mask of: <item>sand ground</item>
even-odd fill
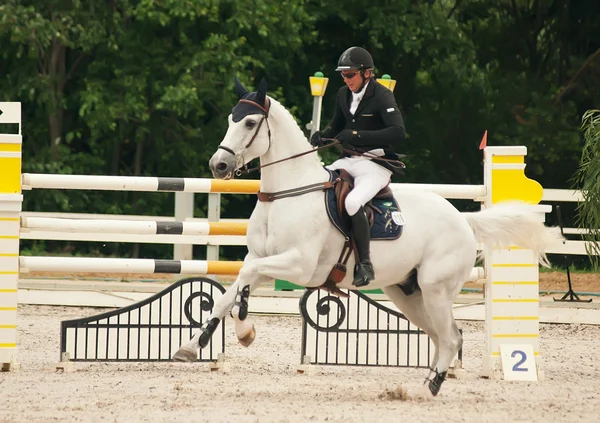
[[[59,325],[62,320],[92,315],[107,309],[77,308],[23,305],[19,307],[19,337],[21,371],[0,373],[0,422],[236,422],[502,422],[598,422],[600,405],[600,369],[596,363],[600,346],[600,327],[581,325],[541,325],[544,381],[538,383],[497,381],[479,378],[484,347],[483,323],[459,322],[465,336],[464,357],[465,379],[448,379],[437,398],[426,403],[409,398],[421,385],[427,370],[384,367],[316,366],[312,374],[297,374],[301,337],[300,317],[252,316],[257,326],[257,339],[251,347],[245,348],[237,343],[231,322],[227,326],[227,359],[231,367],[230,373],[210,372],[205,363],[75,363],[75,371],[70,373],[55,372],[59,356]],[[404,387],[410,395],[408,400],[395,399],[386,393]]]

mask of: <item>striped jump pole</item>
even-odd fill
[[[189,222],[155,221],[118,220],[84,219],[47,218],[31,217],[21,217],[21,227],[25,229],[64,232],[104,233],[174,235],[189,235],[208,236],[212,235],[245,236],[247,229],[247,222]]]
[[[239,194],[257,194],[260,187],[260,180],[244,180],[240,179],[222,180],[203,178],[142,177],[134,176],[107,176],[60,174],[22,174],[22,190],[39,189],[68,189],[91,190],[161,192],[214,193]],[[471,199],[476,201],[486,195],[486,187],[482,185],[430,184],[392,183],[390,188],[405,191],[434,192],[448,199]]]
[[[14,124],[18,125],[18,134],[12,134],[0,133],[0,168],[2,172],[0,179],[0,370],[7,371],[17,368],[17,290],[19,274],[19,237],[20,227],[19,218],[22,207],[21,180],[22,141],[21,126],[21,103],[15,102],[0,102],[0,125]]]
[[[500,379],[508,371],[522,372],[527,371],[537,371],[537,379],[544,377],[539,365],[540,353],[539,330],[539,264],[532,251],[514,247],[506,249],[496,248],[485,250],[486,283],[484,287],[486,315],[485,319],[486,335],[486,350],[483,361],[483,372],[481,376]],[[523,145],[509,147],[487,147],[484,151],[484,182],[488,188],[483,207],[493,207],[500,202],[513,201],[522,201],[534,205],[542,201],[543,189],[539,183],[526,177],[524,172],[527,149]],[[538,205],[539,219],[544,222],[546,213],[551,211],[551,206]],[[508,369],[502,366],[502,354],[518,361]],[[533,363],[532,358],[539,364],[534,368],[528,366]],[[528,357],[527,352],[530,348],[534,357]]]
[[[196,274],[205,275],[209,274],[220,275],[237,275],[243,264],[243,261],[215,261],[193,260],[170,260],[148,259],[102,258],[76,257],[44,257],[22,256],[19,259],[20,269],[23,274],[32,271],[58,272],[131,273],[155,274],[159,273],[178,274]]]
[[[260,180],[220,180],[204,178],[143,177],[131,176],[109,176],[87,175],[55,174],[22,174],[23,189],[39,188],[44,189],[68,189],[122,191],[167,192],[212,193],[245,194],[256,194],[260,189]]]

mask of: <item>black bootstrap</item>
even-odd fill
[[[361,206],[357,213],[351,216],[353,234],[356,244],[356,246],[360,261],[370,261],[370,250],[369,246],[370,240],[370,229],[367,217],[363,207]]]
[[[374,278],[374,274],[371,262],[370,261],[370,229],[368,219],[362,206],[355,215],[351,216],[353,234],[359,259],[359,263],[356,264],[355,271],[355,277],[353,283],[354,286],[360,287],[368,285],[370,280]]]

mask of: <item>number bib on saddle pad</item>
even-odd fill
[[[374,198],[364,206],[371,224],[371,240],[393,240],[399,238],[402,233],[404,221],[400,208],[395,198]],[[329,189],[325,191],[325,203],[328,215],[331,221],[338,230],[345,236],[350,236],[351,227],[349,218],[345,210],[342,217],[338,209],[338,201],[336,193],[337,189]],[[339,172],[327,169],[330,174],[330,182],[341,176]]]

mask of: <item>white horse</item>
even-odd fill
[[[281,279],[306,287],[319,287],[324,283],[339,257],[346,239],[331,223],[325,208],[323,184],[331,179],[316,153],[296,156],[313,148],[290,113],[278,102],[266,95],[266,84],[263,79],[256,92],[249,93],[236,79],[236,88],[240,99],[229,118],[229,127],[223,140],[210,160],[210,167],[215,178],[228,179],[255,158],[260,158],[261,172],[260,193],[276,193],[276,200],[258,202],[248,222],[247,237],[248,252],[236,281],[215,306],[211,315],[189,342],[182,345],[172,359],[179,361],[196,361],[198,349],[206,346],[221,319],[230,311],[235,323],[236,336],[244,346],[250,345],[255,337],[254,325],[247,319],[249,294],[262,284]],[[452,361],[464,342],[453,317],[453,303],[470,274],[477,257],[478,241],[490,245],[516,245],[536,251],[541,264],[548,265],[544,251],[560,234],[537,219],[530,207],[523,205],[498,206],[477,212],[462,214],[442,196],[426,192],[406,192],[399,188],[394,193],[405,221],[402,235],[397,240],[371,241],[371,255],[376,277],[369,285],[369,289],[380,288],[411,322],[426,332],[436,347],[431,369],[420,394],[429,397],[437,395]],[[399,286],[413,271],[417,272],[419,290],[408,296]],[[354,289],[352,271],[337,286],[344,289]],[[354,257],[350,257],[348,268],[353,269]]]

